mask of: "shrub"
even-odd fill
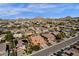
[[[38,45],[32,45],[31,48],[32,50],[36,51],[40,50],[40,46]]]

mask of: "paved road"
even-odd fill
[[[48,56],[52,53],[56,52],[62,48],[63,48],[72,44],[75,42],[79,41],[79,34],[77,37],[70,39],[66,41],[60,43],[56,45],[50,47],[46,49],[44,49],[40,51],[38,51],[38,52],[31,55],[32,56]]]

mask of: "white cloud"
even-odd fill
[[[78,9],[79,10],[79,7],[78,6],[76,6],[73,8],[73,6],[71,4],[69,5],[69,4],[45,4],[44,2],[43,4],[37,4],[35,3],[35,4],[28,4],[27,6],[26,4],[18,4],[19,6],[14,6],[10,4],[0,4],[0,16],[15,16],[15,18],[21,17],[21,18],[25,18],[25,16],[19,16],[19,15],[23,15],[23,13],[22,12],[31,12],[33,14],[33,13],[38,13],[38,14],[41,13],[42,14],[42,13],[45,14],[45,13],[53,13],[54,14],[54,13],[57,13],[60,14],[64,12],[64,10],[66,10],[66,9]],[[18,15],[18,16],[17,16]]]
[[[27,6],[24,7],[20,6],[13,9],[12,11],[17,12],[31,12],[38,13],[42,13],[50,11],[55,8],[56,8],[56,5],[44,4],[30,4],[26,7]]]
[[[61,8],[63,7],[59,7],[59,5],[53,4],[30,4],[26,6],[25,4],[21,4],[17,7],[14,7],[9,4],[0,4],[0,12],[0,16],[15,16],[15,18],[18,18],[17,14],[18,15],[22,15],[22,12],[26,12],[39,13],[49,13],[47,12],[59,13],[63,12],[65,9],[65,7]],[[25,18],[25,16],[24,16],[20,16],[18,17]],[[1,6],[4,6],[3,9]],[[61,4],[60,6],[62,6]]]
[[[32,12],[32,13],[46,13],[46,12],[54,12],[54,13],[60,13],[63,12],[64,9],[65,9],[65,7],[62,8],[60,7],[59,9],[59,6],[55,4],[46,4],[44,3],[44,4],[30,4],[26,6],[25,4],[19,5],[18,7],[13,7],[13,6],[10,6],[10,4],[0,4],[0,6],[5,6],[3,8],[2,7],[0,8],[0,15],[17,15],[17,14],[21,14],[22,12]],[[65,5],[65,4],[64,4]],[[62,5],[61,6],[62,6]]]
[[[12,15],[16,17],[18,17],[15,15],[19,15],[23,13],[21,12],[26,12],[39,13],[49,13],[47,12],[60,13],[62,12],[67,8],[65,7],[62,8],[61,6],[65,6],[66,4],[61,5],[59,4],[60,5],[56,4],[47,4],[43,3],[45,4],[28,4],[27,6],[24,4],[19,4],[19,6],[18,7],[14,7],[10,4],[0,4],[0,16],[12,16]],[[3,5],[3,9],[2,7]],[[59,8],[59,6],[60,6],[60,7]]]

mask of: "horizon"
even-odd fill
[[[79,8],[79,3],[49,3],[51,4],[47,3],[37,3],[39,4],[35,3],[0,3],[0,19],[16,19],[23,18],[21,19],[29,18],[29,19],[38,17],[39,16],[43,18],[62,18],[68,16],[75,17],[79,17],[79,12],[78,14]]]
[[[29,18],[25,17],[27,18],[20,18],[12,19],[14,18],[10,19],[7,18],[7,19],[0,18],[0,20],[18,20],[21,19],[19,20],[24,19],[28,20],[29,19],[30,20],[36,18],[37,18],[39,17]],[[39,18],[50,19],[60,19],[68,17],[68,16],[64,16],[66,17],[56,18],[52,18],[40,17]],[[73,17],[69,16],[69,17],[73,18],[77,18],[78,17]]]

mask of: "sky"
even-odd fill
[[[39,17],[52,18],[59,18],[69,16],[74,17],[78,17],[79,15],[79,4],[77,3],[0,3],[0,18],[3,19],[12,19],[25,18],[32,18]]]

